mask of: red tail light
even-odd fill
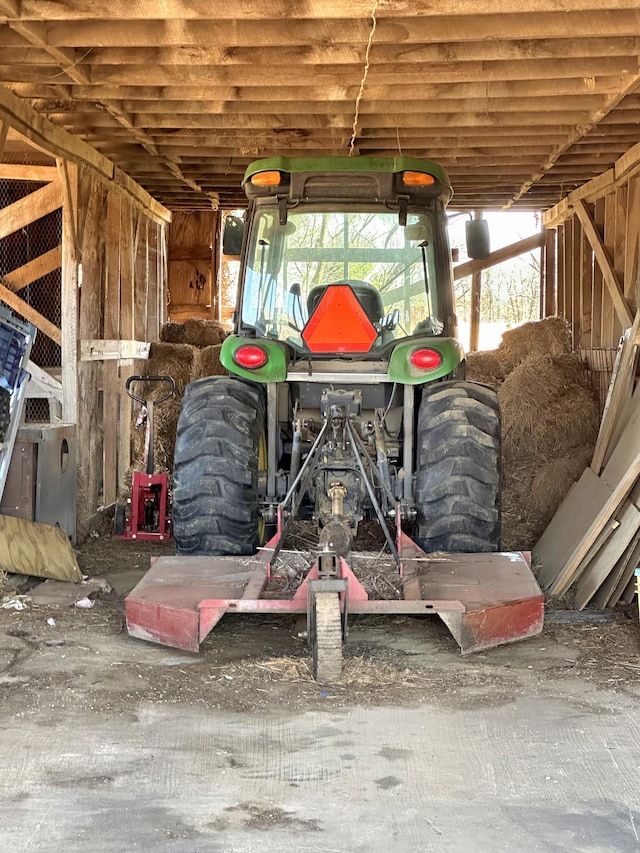
[[[441,354],[436,350],[428,348],[421,348],[413,351],[409,357],[409,361],[415,368],[427,371],[437,369],[442,363],[443,359]]]
[[[268,359],[268,355],[265,349],[256,345],[242,345],[237,349],[233,355],[234,362],[245,369],[257,369],[265,365]]]

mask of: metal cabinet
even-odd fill
[[[0,513],[61,527],[66,531],[72,542],[75,542],[76,528],[76,429],[75,425],[35,424],[22,425],[18,431],[0,507]]]

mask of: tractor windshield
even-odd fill
[[[441,335],[443,331],[445,306],[439,304],[438,294],[443,292],[442,282],[438,285],[436,212],[408,213],[406,226],[400,226],[398,212],[383,210],[324,210],[319,207],[289,210],[286,225],[279,225],[278,211],[272,207],[258,208],[253,218],[246,261],[240,325],[255,329],[257,334],[285,341],[303,352],[306,348],[302,333],[317,307],[328,285],[348,283],[378,335],[372,348],[378,349],[397,339],[415,334]]]

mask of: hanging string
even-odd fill
[[[353,156],[359,118],[359,113],[360,105],[363,95],[370,64],[370,51],[377,24],[377,20],[376,15],[380,0],[374,0],[371,16],[372,23],[365,54],[365,64],[358,94],[355,103],[355,112],[351,138],[349,144],[349,156]]]
[[[402,154],[402,146],[401,148],[399,129],[398,122],[398,118],[397,116],[395,117],[396,123],[396,132],[397,142],[398,152],[401,156]]]

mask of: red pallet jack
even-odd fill
[[[117,504],[114,513],[114,537],[127,540],[150,541],[165,541],[171,538],[171,521],[167,513],[168,491],[168,477],[166,472],[154,474],[154,413],[155,407],[175,396],[175,382],[171,376],[132,376],[127,379],[125,388],[129,397],[142,405],[137,425],[146,420],[144,454],[143,460],[144,470],[133,472],[131,496],[126,504]],[[168,391],[156,399],[143,399],[132,392],[131,387],[135,382],[150,385],[168,385]]]

